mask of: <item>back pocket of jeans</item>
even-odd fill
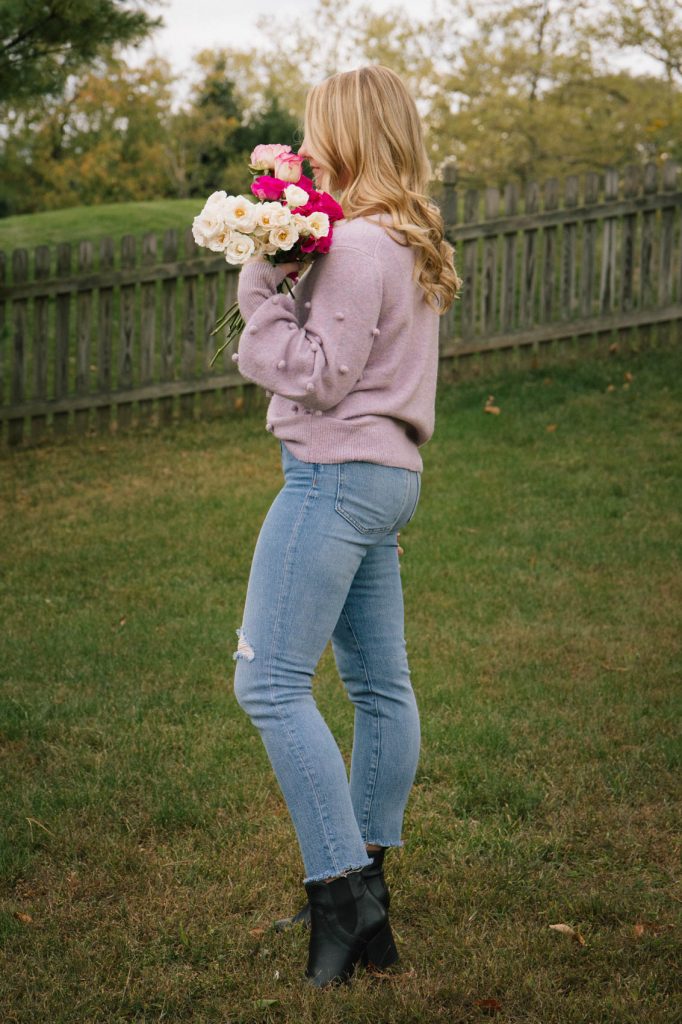
[[[370,462],[357,461],[339,464],[338,482],[335,506],[336,511],[360,532],[366,534],[387,533],[392,531],[400,519],[409,488],[409,471],[398,467],[392,467]]]

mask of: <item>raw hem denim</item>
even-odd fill
[[[303,463],[280,441],[284,484],[264,519],[254,552],[235,658],[234,697],[259,731],[292,819],[305,867],[304,883],[355,871],[372,863],[365,845],[402,846],[401,830],[405,808],[417,769],[420,745],[419,713],[410,678],[404,634],[404,607],[396,533],[413,518],[421,491],[421,474],[415,470],[367,462]],[[314,699],[311,679],[330,639],[340,677],[354,706],[354,737],[349,781],[342,754]]]

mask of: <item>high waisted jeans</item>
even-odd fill
[[[421,489],[420,472],[357,460],[334,464],[301,462],[280,441],[284,484],[265,517],[255,548],[235,659],[234,695],[261,736],[293,821],[307,874],[303,883],[343,874],[372,863],[365,845],[402,846],[401,829],[405,807],[416,773],[420,747],[419,713],[410,678],[404,634],[404,608],[396,533],[414,516]],[[330,638],[340,677],[354,706],[354,735],[349,782],[342,754],[313,697],[312,676]]]

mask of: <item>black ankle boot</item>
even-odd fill
[[[308,959],[305,975],[311,985],[321,987],[349,982],[367,944],[383,930],[387,922],[387,912],[383,905],[369,889],[360,871],[355,871],[330,881],[316,881],[304,883],[311,912],[311,923]]]
[[[362,955],[363,965],[384,969],[397,961],[399,956],[389,922],[388,917],[385,926],[367,945]],[[383,905],[388,915],[390,903],[390,896],[383,873],[383,862],[386,848],[381,848],[376,851],[367,851],[374,862],[362,868],[362,874],[367,886]]]
[[[384,969],[397,961],[399,956],[388,920],[383,930],[368,943],[362,955],[363,965]],[[383,875],[383,864],[386,847],[377,850],[368,851],[368,855],[372,860],[372,864],[362,867],[362,874],[369,889],[382,903],[388,913],[391,898]],[[296,914],[291,917],[275,921],[274,926],[277,931],[281,931],[300,923],[309,929],[311,921],[310,905],[308,901]]]

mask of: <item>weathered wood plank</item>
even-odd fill
[[[153,383],[154,379],[155,333],[156,329],[156,302],[157,282],[143,282],[141,286],[140,365],[140,385],[145,386]],[[156,234],[147,232],[142,239],[142,262],[143,266],[153,265],[156,261]],[[153,414],[153,402],[145,398],[139,402],[139,420],[141,425],[149,425]]]
[[[252,387],[241,378],[236,378],[233,372],[189,381],[178,380],[155,384],[145,387],[137,386],[128,390],[115,390],[105,395],[72,396],[62,399],[32,400],[16,405],[0,407],[0,420],[8,420],[14,417],[67,411],[85,408],[97,408],[112,402],[129,404],[137,400],[155,400],[171,396],[177,396],[189,393],[196,394],[207,391],[230,389],[237,391],[244,387]]]
[[[48,396],[48,356],[49,334],[49,305],[50,301],[48,296],[35,296],[33,307],[33,398],[44,401]],[[47,245],[37,246],[34,252],[35,281],[47,279],[50,274],[50,250]],[[43,439],[47,432],[47,418],[39,415],[32,418],[30,428],[31,440],[37,442]]]
[[[577,221],[566,221],[562,226],[561,280],[561,291],[560,306],[562,318],[568,320],[574,315],[576,300],[575,293],[576,279]],[[564,181],[564,209],[569,210],[574,209],[578,206],[579,188],[579,179],[577,175],[570,175]]]
[[[28,338],[28,299],[19,299],[12,302],[13,336],[13,343],[11,377],[11,402],[16,406],[24,402],[26,398],[26,369]],[[13,250],[12,269],[13,279],[20,284],[28,279],[28,253],[25,248]],[[21,443],[24,436],[24,417],[15,417],[8,422],[8,440],[11,446]]]
[[[113,328],[113,287],[100,287],[98,293],[98,336],[97,359],[97,383],[100,394],[108,395],[112,388],[112,350]],[[104,274],[113,267],[115,251],[113,239],[108,237],[101,240],[99,248],[99,261],[100,271]],[[112,401],[108,400],[97,406],[97,429],[107,434],[111,428]]]
[[[676,209],[673,203],[661,210],[658,288],[658,304],[665,305],[672,301],[674,290],[674,241],[675,219]],[[668,159],[663,166],[663,192],[670,194],[675,190],[677,180],[678,166],[673,160]],[[658,345],[666,345],[672,337],[671,324],[660,325],[658,336]]]
[[[604,217],[602,230],[601,265],[599,307],[602,313],[609,314],[615,306],[616,284],[617,228],[617,216]],[[614,201],[618,198],[619,182],[619,173],[617,169],[611,168],[606,171],[605,180],[605,199]]]
[[[159,374],[161,383],[175,380],[175,352],[177,279],[173,278],[162,281],[161,312],[160,366]],[[164,234],[163,247],[163,257],[165,262],[170,263],[176,261],[178,250],[178,238],[176,229],[170,229]],[[162,397],[159,403],[159,422],[167,424],[172,423],[174,402],[171,392],[167,397]]]
[[[623,216],[622,229],[621,271],[620,308],[626,311],[634,307],[634,285],[633,281],[635,265],[634,259],[636,228],[636,214],[630,213]],[[639,189],[639,169],[634,165],[627,165],[624,171],[623,192],[626,197],[638,194]]]
[[[654,238],[655,226],[655,211],[647,210],[642,215],[641,251],[640,262],[640,303],[643,308],[651,306],[655,297],[653,268]],[[644,173],[643,191],[647,194],[653,194],[657,188],[658,171],[655,163],[651,162],[645,166]]]
[[[640,308],[650,309],[655,305],[656,293],[654,282],[654,250],[656,223],[656,213],[652,210],[645,210],[642,214],[641,247],[640,252]],[[658,188],[658,167],[653,161],[645,164],[644,171],[643,191],[645,195],[652,195],[656,193]],[[653,346],[655,339],[652,329],[647,325],[642,325],[639,334],[639,349],[645,350]]]
[[[133,349],[135,337],[135,284],[131,283],[122,286],[120,290],[120,323],[118,375],[117,386],[119,390],[131,390],[133,382]],[[125,268],[135,267],[136,257],[136,238],[132,235],[125,235],[121,242],[121,265]],[[117,430],[128,430],[132,422],[132,402],[116,402]]]
[[[514,328],[516,324],[515,309],[516,268],[516,254],[518,231],[504,232],[502,250],[502,267],[501,330],[508,331]],[[505,213],[511,217],[517,213],[519,193],[518,185],[513,182],[505,185],[504,198]]]
[[[635,261],[636,214],[625,214],[622,219],[620,263],[621,270],[620,277],[620,293],[618,307],[626,312],[634,307],[634,283]],[[624,170],[623,181],[623,196],[628,197],[636,195],[639,191],[639,168],[635,165],[627,165]],[[633,330],[629,328],[624,328],[618,332],[618,344],[625,349],[631,348],[635,338]]]
[[[462,265],[458,272],[463,281],[460,296],[456,301],[460,303],[460,328],[462,336],[468,338],[473,337],[476,329],[476,318],[475,314],[478,283],[477,277],[478,261],[478,240],[464,240],[459,247],[462,254]],[[464,222],[474,221],[479,215],[479,192],[473,188],[466,191],[464,202]]]
[[[594,217],[584,221],[583,228],[582,258],[581,263],[579,308],[581,317],[586,318],[591,316],[594,311],[594,305],[597,229],[598,219]],[[589,172],[585,175],[584,186],[584,203],[588,206],[597,204],[599,193],[599,176],[594,172]]]
[[[554,314],[555,298],[556,262],[557,246],[556,242],[557,230],[556,224],[548,223],[544,228],[542,237],[541,280],[541,300],[540,319],[544,322],[550,322]],[[559,199],[559,181],[555,178],[550,178],[544,183],[543,192],[543,203],[545,211],[553,211],[558,207]]]
[[[480,326],[482,334],[494,333],[497,326],[497,257],[498,235],[484,239],[483,247],[481,289]],[[486,219],[492,219],[498,216],[500,201],[500,194],[498,188],[490,187],[485,189],[484,196],[484,215]]]
[[[205,275],[204,280],[203,320],[202,369],[202,376],[207,375],[213,372],[210,363],[216,350],[216,338],[210,334],[214,328],[218,315],[217,308],[219,274],[216,272]],[[212,415],[216,410],[216,400],[218,396],[214,390],[201,393],[200,402],[200,413],[201,417]]]
[[[197,338],[197,277],[186,277],[183,282],[183,328],[181,366],[181,372],[183,379],[192,379],[196,376]],[[180,415],[182,419],[194,419],[194,393],[186,393],[181,396],[180,407]],[[191,227],[185,231],[183,238],[185,258],[190,259],[197,255],[198,248],[194,240]]]
[[[69,348],[70,328],[71,290],[57,291],[55,302],[55,347],[54,398],[59,399],[67,397],[69,389]],[[71,243],[58,243],[57,250],[57,275],[67,283],[71,275],[71,266],[72,256]],[[52,423],[55,435],[60,436],[66,434],[69,428],[69,412],[60,410],[55,412]]]
[[[520,326],[525,327],[532,326],[536,321],[537,256],[537,228],[527,228],[523,234],[523,247],[521,281],[520,315],[519,320]],[[529,182],[526,188],[524,205],[526,214],[533,214],[537,212],[539,205],[539,185],[535,182]]]
[[[81,395],[89,393],[90,389],[90,358],[92,323],[92,310],[93,298],[92,291],[78,293],[76,300],[76,369],[75,388],[76,394]],[[81,241],[79,245],[78,258],[78,268],[80,273],[87,273],[92,270],[93,260],[93,246],[91,241]],[[75,429],[77,434],[83,434],[87,431],[89,424],[89,410],[81,409],[75,413]]]
[[[586,320],[576,320],[548,325],[541,324],[529,330],[513,332],[507,335],[500,335],[474,343],[459,339],[442,353],[443,357],[467,356],[503,348],[531,345],[537,342],[552,342],[567,338],[592,335],[601,332],[608,334],[622,328],[638,327],[649,324],[674,323],[682,319],[682,303],[675,303],[663,309],[653,310],[633,310],[629,312],[616,312],[607,317],[595,316]]]

